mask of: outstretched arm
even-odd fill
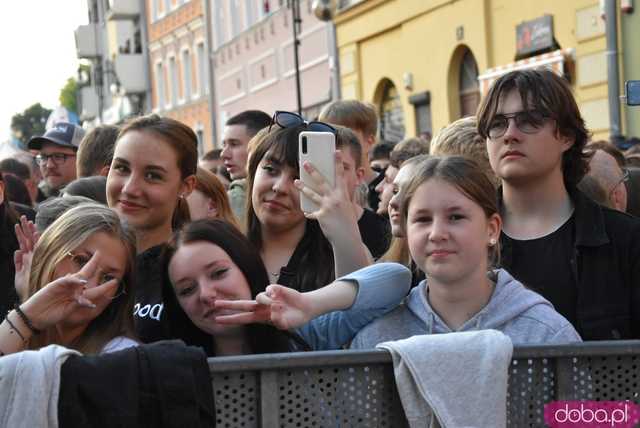
[[[260,293],[255,300],[219,300],[215,302],[216,309],[222,309],[240,311],[235,314],[216,317],[216,322],[224,324],[245,324],[259,322],[270,323],[280,329],[293,329],[304,325],[312,319],[328,312],[342,310],[351,307],[356,298],[358,288],[356,284],[348,281],[335,281],[328,285],[309,292],[301,293],[291,288],[276,284],[269,285],[264,292]]]
[[[255,301],[215,301],[216,308],[241,311],[236,314],[216,317],[216,322],[230,324],[245,324],[257,322],[268,322],[281,329],[298,328],[298,332],[314,350],[338,349],[349,342],[359,330],[375,319],[395,308],[405,297],[411,285],[411,273],[406,267],[395,263],[379,263],[359,270],[337,280],[325,287],[306,293],[301,293],[290,288],[278,285],[270,285],[265,292],[258,295]]]

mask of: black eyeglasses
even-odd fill
[[[499,138],[505,134],[509,126],[509,119],[514,119],[516,127],[522,132],[528,134],[535,134],[542,128],[548,116],[536,110],[530,110],[526,111],[522,111],[509,114],[496,114],[489,124],[487,130],[487,135],[492,139]]]
[[[38,154],[35,158],[36,162],[40,165],[45,165],[51,158],[56,165],[64,164],[68,158],[71,158],[77,156],[74,154],[53,153],[49,155],[43,154]]]
[[[332,126],[324,122],[314,121],[308,122],[301,116],[293,112],[281,111],[276,111],[273,117],[269,130],[270,132],[273,124],[276,124],[282,128],[287,128],[300,126],[304,125],[309,131],[322,132],[330,132],[336,135],[336,129]]]
[[[609,197],[611,197],[611,196],[618,186],[628,181],[629,181],[630,175],[629,170],[625,168],[621,171],[623,171],[623,175],[615,185],[610,189],[609,193]]]

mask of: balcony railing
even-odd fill
[[[102,55],[99,43],[99,38],[100,30],[97,24],[80,25],[75,31],[75,36],[77,56],[79,58],[93,59]]]
[[[138,18],[140,14],[140,2],[136,0],[109,0],[107,3],[107,9],[106,16],[107,20],[115,21],[118,20],[132,20]]]

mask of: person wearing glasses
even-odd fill
[[[39,152],[36,157],[36,161],[40,168],[45,186],[45,193],[49,196],[57,196],[62,188],[67,184],[77,178],[76,165],[76,155],[79,145],[86,132],[80,127],[71,123],[63,122],[58,122],[54,127],[48,130],[44,135],[31,138],[28,144],[28,148]]]
[[[310,291],[328,284],[336,278],[371,264],[371,256],[364,245],[358,228],[357,219],[348,193],[341,153],[336,153],[336,184],[332,189],[310,162],[303,165],[316,181],[317,194],[299,180],[298,139],[302,131],[336,132],[332,126],[321,122],[307,122],[296,113],[275,112],[272,126],[261,130],[252,141],[252,148],[248,163],[247,190],[248,197],[246,235],[259,251],[269,275],[270,282],[290,287],[300,291]],[[300,206],[300,192],[303,192],[320,206],[316,212],[304,213]],[[336,146],[346,145],[336,141]],[[342,138],[339,132],[335,138]]]
[[[0,326],[0,356],[28,349],[38,349],[51,344],[58,344],[85,354],[97,354],[110,352],[138,345],[133,330],[133,298],[132,285],[135,257],[135,236],[121,221],[115,211],[98,204],[89,203],[76,206],[63,214],[44,232],[35,245],[28,283],[27,297],[24,302],[11,311]],[[18,270],[26,265],[17,262]]]
[[[589,143],[584,150],[590,155],[588,175],[597,181],[605,191],[608,202],[604,205],[626,213],[628,202],[628,195],[626,184],[629,180],[629,172],[626,168],[624,154],[611,144],[605,141],[597,141]]]
[[[478,109],[478,132],[486,141],[491,167],[502,183],[499,193],[504,224],[500,238],[502,266],[518,280],[550,301],[558,312],[571,322],[584,340],[640,339],[640,220],[620,212],[599,206],[579,191],[576,186],[588,170],[588,155],[583,152],[588,139],[588,133],[570,88],[565,79],[548,70],[524,70],[507,73],[496,80]]]

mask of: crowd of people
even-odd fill
[[[196,133],[180,121],[156,115],[136,117],[120,127],[101,125],[86,133],[77,125],[62,122],[28,142],[28,151],[0,161],[0,356],[56,344],[87,354],[102,354],[170,338],[203,348],[209,356],[375,347],[378,343],[418,335],[496,329],[508,336],[514,344],[548,344],[640,338],[640,218],[640,168],[634,166],[635,152],[624,153],[607,141],[592,141],[567,82],[550,70],[513,71],[497,79],[473,116],[454,121],[428,141],[414,137],[395,144],[376,141],[378,119],[374,106],[358,101],[332,101],[312,122],[292,112],[244,111],[226,121],[221,148],[198,158]],[[335,135],[335,180],[324,177],[311,161],[300,162],[298,139],[303,131],[324,131]],[[314,211],[302,211],[301,195],[314,202]],[[312,178],[313,186],[300,180],[301,168]]]

